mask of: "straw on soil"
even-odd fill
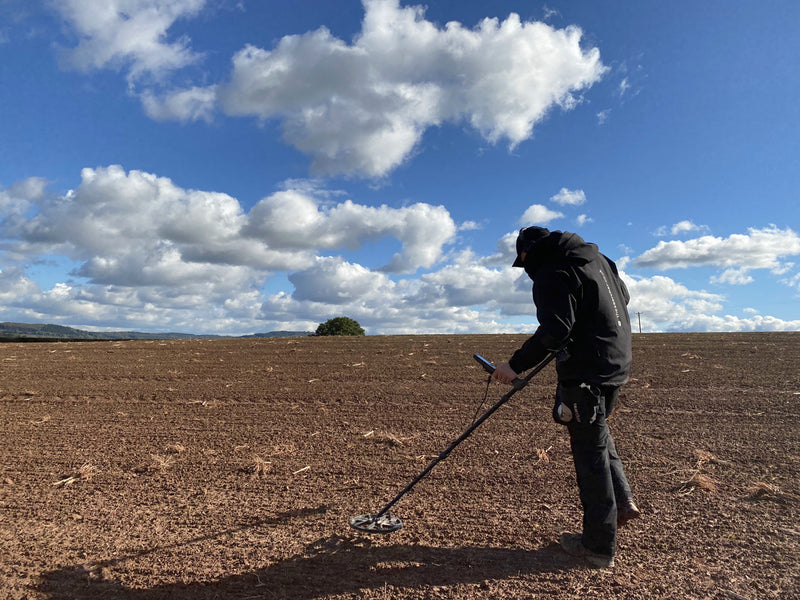
[[[154,462],[154,468],[155,468],[163,472],[170,468],[174,462],[174,456],[149,455]]]
[[[800,501],[800,498],[796,495],[785,492],[776,485],[767,483],[760,480],[748,488],[748,494],[744,499],[753,501],[762,500],[769,500],[781,503],[794,502]]]
[[[245,472],[250,474],[255,477],[261,477],[271,470],[272,463],[263,459],[261,456],[254,454],[252,457],[253,463],[241,469]]]
[[[716,492],[718,489],[718,482],[703,471],[708,464],[724,466],[729,466],[733,463],[719,459],[712,453],[706,450],[696,449],[694,453],[696,460],[695,466],[691,471],[691,476],[687,479],[678,485],[677,490],[682,495],[687,495],[699,489],[709,492]]]
[[[180,454],[186,451],[186,447],[179,443],[174,443],[176,444],[171,444],[166,447],[165,451],[169,454]]]
[[[746,498],[751,499],[757,499],[767,497],[772,497],[780,494],[781,493],[778,487],[767,483],[759,481],[752,485],[748,490],[749,494]]]
[[[699,489],[710,492],[716,492],[718,489],[718,484],[713,478],[698,471],[697,471],[687,480],[680,483],[679,491],[686,495],[692,493],[695,489]]]
[[[364,436],[365,437],[371,436],[371,439],[378,443],[381,443],[393,446],[400,446],[404,445],[402,440],[396,436],[390,433],[386,432],[378,432],[373,435],[369,434]]]
[[[290,442],[288,443],[284,443],[278,444],[273,447],[272,456],[291,455],[297,453],[297,448],[295,444]]]
[[[550,457],[548,453],[552,448],[551,446],[546,449],[541,449],[537,448],[537,453],[538,459],[535,464],[542,462],[546,463],[550,462]]]
[[[732,462],[720,459],[710,452],[705,450],[697,449],[694,452],[697,462],[697,469],[702,468],[703,465],[708,464],[713,464],[723,466],[732,466]]]
[[[56,487],[68,486],[78,481],[84,480],[82,481],[90,480],[97,471],[97,468],[89,462],[86,462],[73,474],[51,484]]]

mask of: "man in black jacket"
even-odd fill
[[[568,428],[583,512],[583,534],[562,534],[560,542],[564,550],[596,567],[609,567],[614,565],[617,528],[639,514],[606,421],[613,409],[621,386],[628,381],[631,363],[631,326],[626,306],[630,297],[613,261],[601,254],[595,244],[587,243],[575,233],[552,231],[539,227],[521,229],[516,242],[517,257],[512,266],[523,267],[533,282],[533,295],[539,326],[535,332],[513,355],[508,362],[498,365],[493,377],[509,385],[518,374],[535,366],[551,352],[557,351],[556,365],[558,380],[553,418]]]

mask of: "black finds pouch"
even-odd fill
[[[557,388],[555,402],[552,413],[555,422],[565,425],[572,423],[587,425],[593,424],[602,413],[602,393],[598,387],[587,383],[573,384],[559,384]]]

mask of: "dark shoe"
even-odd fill
[[[581,558],[593,567],[602,568],[609,568],[614,566],[614,557],[593,552],[584,547],[581,534],[565,533],[560,536],[560,545],[564,551],[574,557]]]
[[[619,528],[625,526],[630,520],[640,518],[641,513],[637,506],[630,500],[617,507],[617,527]]]

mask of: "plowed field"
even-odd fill
[[[800,333],[754,334],[659,334],[634,336],[634,373],[610,422],[643,518],[621,530],[615,568],[600,571],[584,569],[556,546],[559,532],[579,529],[581,514],[566,432],[549,417],[556,373],[551,365],[480,427],[392,509],[405,522],[401,531],[381,536],[362,534],[348,527],[349,516],[378,511],[471,423],[487,389],[486,375],[471,358],[475,351],[499,363],[507,358],[524,336],[424,336],[2,344],[0,360],[0,598],[70,599],[443,598],[798,598],[800,587]],[[483,410],[498,400],[508,388],[492,382]]]

